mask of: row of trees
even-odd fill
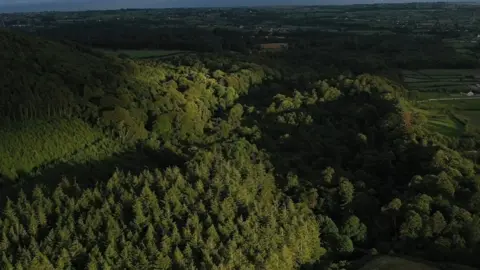
[[[185,25],[174,27],[150,27],[154,25],[161,23],[152,21],[142,22],[140,21],[127,26],[124,21],[112,21],[100,22],[92,21],[79,24],[67,25],[60,24],[55,26],[37,30],[37,34],[59,40],[71,40],[85,45],[102,48],[113,49],[155,49],[178,50],[189,50],[201,52],[211,52],[234,51],[245,52],[253,48],[256,42],[253,33],[217,28],[213,30]],[[195,39],[191,38],[194,35]]]

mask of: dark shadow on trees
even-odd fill
[[[0,183],[0,205],[2,205],[7,198],[14,200],[18,194],[18,190],[23,190],[27,195],[37,186],[43,186],[53,191],[61,181],[66,178],[71,180],[75,179],[77,184],[82,188],[90,188],[95,186],[99,182],[108,180],[113,174],[117,170],[135,175],[149,169],[163,169],[172,166],[177,166],[182,167],[185,162],[184,158],[167,149],[154,150],[142,147],[140,145],[135,148],[99,161],[90,161],[86,163],[60,163],[44,169],[37,175],[31,175],[19,172],[19,178],[14,182],[9,180]]]
[[[249,115],[244,119],[243,126],[258,126],[261,131],[262,137],[257,143],[270,154],[277,172],[283,175],[292,169],[297,173],[310,181],[315,181],[326,166],[332,166],[339,169],[346,168],[353,172],[360,169],[365,169],[365,159],[372,158],[375,162],[368,170],[374,172],[379,181],[383,181],[391,177],[405,179],[407,172],[401,168],[409,168],[408,175],[415,173],[421,174],[427,172],[419,160],[430,157],[437,147],[432,146],[419,149],[418,145],[410,145],[403,153],[409,156],[401,160],[397,159],[384,164],[375,159],[394,148],[393,135],[385,133],[381,127],[382,121],[388,121],[383,116],[396,110],[395,104],[389,101],[374,100],[376,111],[367,116],[359,114],[358,109],[369,101],[356,96],[355,100],[344,98],[319,104],[304,106],[299,109],[287,111],[281,113],[267,114],[266,107],[261,109],[261,116],[255,115]],[[311,115],[314,120],[311,125],[303,124],[280,123],[275,120],[279,117],[291,114],[299,115],[303,113]],[[369,139],[368,145],[363,146],[355,139],[358,133],[364,133]],[[254,97],[252,102],[258,104],[258,97]],[[288,137],[281,137],[288,133]],[[377,116],[381,117],[380,122]],[[269,96],[274,96],[273,92]]]
[[[359,193],[369,194],[367,197],[375,201],[377,209],[359,209],[363,214],[357,213],[369,228],[377,228],[375,221],[379,220],[380,207],[405,190],[414,175],[423,175],[431,171],[430,164],[432,157],[439,147],[432,144],[425,146],[408,141],[405,133],[398,129],[403,119],[394,101],[383,99],[379,96],[359,93],[351,97],[346,96],[332,101],[318,102],[313,105],[303,105],[299,108],[277,113],[267,113],[268,104],[257,108],[261,112],[257,114],[247,114],[243,121],[242,126],[250,127],[257,126],[260,130],[261,137],[254,144],[267,152],[274,168],[278,186],[294,199],[298,199],[312,188],[317,190],[322,180],[322,171],[331,166],[335,171],[336,178],[344,177],[359,185],[356,189]],[[335,220],[341,220],[345,212],[336,205],[323,205],[321,214],[325,214]],[[371,230],[372,235],[367,238],[369,242],[365,243],[365,247],[382,240],[391,240],[389,231],[379,233],[381,229]],[[292,173],[299,177],[299,190],[290,188],[288,175]],[[292,123],[302,115],[310,115],[314,121],[310,124],[299,121]],[[359,133],[367,137],[366,141],[359,140]],[[396,115],[401,118],[391,119],[387,115]],[[282,117],[287,120],[282,123],[277,120]],[[254,98],[251,104],[258,104],[258,100]],[[319,198],[325,198],[319,190]]]

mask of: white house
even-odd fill
[[[475,94],[471,91],[467,93],[467,96],[474,96]]]

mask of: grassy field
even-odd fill
[[[187,51],[175,50],[119,50],[115,51],[107,50],[108,51],[103,51],[109,54],[118,55],[116,56],[123,54],[127,55],[132,58],[139,59],[149,58],[164,57],[173,55],[177,55],[187,53]]]
[[[470,91],[470,86],[480,83],[480,70],[474,69],[427,69],[425,70],[419,70],[415,71],[409,70],[404,70],[402,74],[404,78],[404,82],[410,90],[416,90],[422,92],[433,92],[438,93],[440,92],[448,94],[458,94]]]
[[[473,43],[470,43],[471,39],[467,38],[463,38],[465,39],[444,39],[443,42],[448,45],[455,49],[458,53],[466,55],[468,55],[472,53],[472,48],[477,44]]]
[[[465,129],[465,125],[456,118],[452,116],[449,110],[449,106],[444,106],[445,104],[438,103],[434,104],[430,104],[429,103],[430,107],[420,106],[414,110],[421,113],[426,116],[428,120],[427,125],[428,129],[432,131],[449,137],[461,135]]]
[[[419,263],[400,258],[389,256],[381,256],[374,259],[368,263],[363,267],[359,270],[406,270],[404,269],[413,270],[438,270],[440,269],[421,263]]]
[[[480,130],[480,99],[476,100],[460,100],[438,101],[434,101],[422,103],[417,103],[413,110],[421,113],[427,117],[428,121],[427,125],[430,130],[446,136],[458,136],[467,130],[466,124],[470,130],[473,129]]]
[[[420,101],[425,101],[430,99],[467,97],[464,94],[471,91],[471,86],[480,83],[480,70],[474,69],[461,70],[445,69],[427,69],[425,70],[404,70],[402,73],[406,87],[411,91],[416,91],[415,100]],[[428,118],[427,126],[431,131],[436,132],[449,137],[460,135],[468,129],[474,128],[480,130],[480,99],[474,100],[450,100],[419,102],[410,108],[410,110],[420,112]]]
[[[430,118],[428,124],[429,128],[433,131],[437,132],[443,135],[451,137],[452,136],[460,136],[463,131],[465,127],[465,126],[454,118],[449,115],[435,115]]]
[[[444,93],[440,92],[419,92],[417,98],[417,100],[426,100],[431,99],[442,98],[455,97],[451,95],[453,94]]]
[[[426,261],[414,259],[409,259],[397,257],[389,256],[380,256],[375,258],[362,267],[360,270],[417,270],[474,270],[474,268],[466,266],[453,264],[438,264]]]
[[[464,117],[467,121],[468,119],[468,124],[475,127],[480,128],[480,110],[476,111],[472,110],[466,110],[458,112],[458,113],[460,117]]]

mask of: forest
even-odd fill
[[[480,269],[480,180],[477,163],[480,134],[473,121],[466,123],[460,134],[449,135],[435,129],[433,112],[441,111],[453,119],[459,112],[430,103],[423,105],[417,100],[422,90],[412,90],[404,77],[417,78],[404,70],[437,68],[463,70],[478,68],[478,61],[438,42],[439,37],[414,37],[408,34],[364,36],[297,31],[288,38],[296,48],[273,53],[233,49],[221,41],[220,50],[204,50],[202,46],[188,54],[136,60],[128,55],[107,53],[102,49],[134,49],[150,47],[147,43],[131,46],[123,42],[143,40],[119,35],[123,30],[116,25],[107,38],[105,30],[71,31],[78,39],[0,29],[0,77],[0,251],[1,269],[359,269],[372,259],[387,255],[421,260],[428,265],[460,264]],[[152,44],[160,41],[148,33],[132,31]],[[193,50],[177,46],[173,37],[169,46],[178,50]],[[100,50],[102,39],[117,44],[115,48],[107,44]],[[81,38],[92,36],[97,43],[87,43]],[[338,55],[326,50],[327,46],[344,53]]]

